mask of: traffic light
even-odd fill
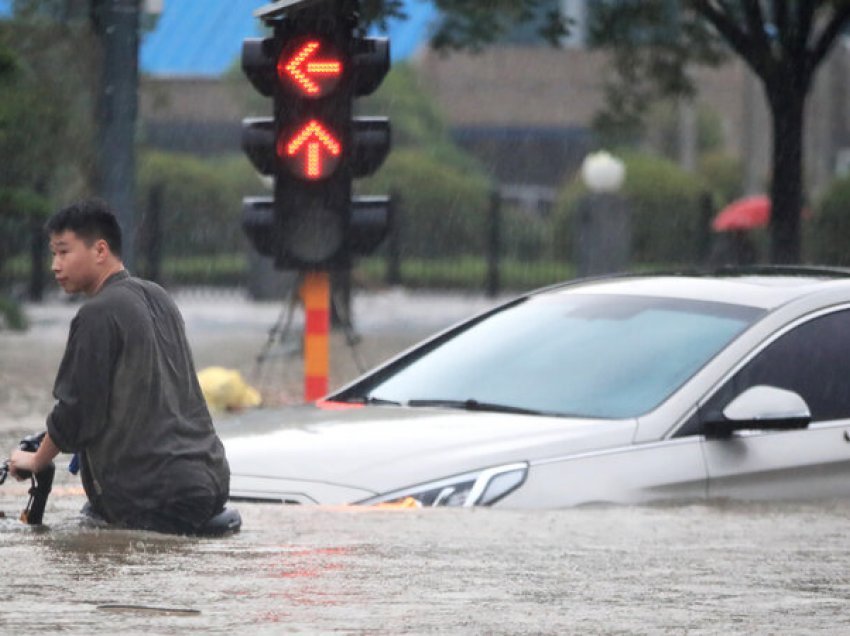
[[[273,98],[273,117],[244,119],[241,145],[258,171],[274,178],[274,197],[247,197],[243,202],[243,227],[256,249],[262,254],[273,257],[277,268],[332,269],[349,267],[353,257],[371,252],[385,236],[390,222],[389,197],[352,197],[352,179],[372,174],[380,166],[390,149],[390,130],[388,118],[352,117],[353,100],[376,89],[389,69],[389,45],[387,40],[361,37],[358,26],[360,4],[355,0],[287,0],[269,5],[255,12],[272,31],[271,37],[243,41],[242,66],[248,78],[262,95]]]

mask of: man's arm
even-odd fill
[[[118,340],[113,322],[108,314],[98,307],[87,304],[82,307],[71,324],[68,342],[57,375],[53,391],[56,402],[47,419],[47,429],[55,445],[63,452],[73,452],[81,450],[100,436],[108,420],[111,395],[112,372]]]
[[[59,454],[60,450],[54,443],[49,434],[45,434],[37,451],[35,453],[17,449],[13,451],[10,457],[10,474],[20,480],[25,478],[19,476],[19,471],[28,471],[32,473],[36,473],[40,472]]]

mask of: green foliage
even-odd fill
[[[25,190],[5,188],[0,187],[0,273],[7,274],[7,264],[10,259],[17,261],[16,255],[22,255],[30,246],[33,232],[41,228],[43,222],[50,210],[47,200],[32,192]],[[28,326],[26,316],[18,303],[0,293],[0,329],[25,330]],[[12,281],[14,277],[3,276]]]
[[[0,173],[0,186],[35,190],[63,198],[87,178],[92,159],[92,102],[90,88],[93,81],[94,51],[89,34],[85,29],[67,27],[42,18],[34,21],[0,21],[0,56],[6,69],[0,81],[0,154],[3,158],[3,169]]]
[[[684,105],[678,100],[667,99],[657,103],[653,106],[647,120],[648,127],[658,130],[659,141],[658,149],[664,156],[674,161],[678,158],[680,153],[679,146],[681,135],[681,109]],[[722,121],[718,114],[703,104],[698,103],[686,105],[695,109],[696,152],[698,156],[720,150],[723,145],[723,130]]]
[[[27,329],[28,325],[26,317],[19,304],[9,298],[0,295],[0,332],[5,328],[13,330],[20,331]]]
[[[470,173],[475,177],[483,176],[483,169],[474,158],[460,149],[452,140],[445,120],[414,67],[406,63],[395,64],[376,93],[356,102],[358,112],[384,115],[390,117],[392,130],[392,150],[390,156],[402,149],[415,149],[432,160],[443,163],[465,173]]]
[[[408,63],[403,62],[394,65],[378,89],[373,95],[356,101],[357,111],[363,113],[379,113],[391,118],[394,148],[415,144],[431,144],[436,140],[444,140],[448,138],[448,131],[441,114],[418,75],[416,69]]]
[[[578,176],[568,182],[559,190],[554,206],[554,217],[552,222],[553,244],[553,251],[559,257],[571,262],[575,259],[574,248],[574,236],[573,229],[575,212],[582,198],[589,191]]]
[[[50,211],[49,201],[42,196],[26,189],[0,188],[0,220],[17,219],[21,221],[32,220],[38,221],[46,219]]]
[[[705,182],[706,186],[711,192],[717,205],[722,206],[742,196],[744,192],[744,168],[741,161],[721,151],[714,151],[705,154],[700,158],[699,173]]]
[[[401,225],[402,251],[405,257],[426,255],[437,256],[458,255],[482,250],[488,204],[489,183],[484,176],[466,173],[456,165],[445,162],[435,153],[411,149],[394,150],[383,169],[361,186],[364,192],[392,192],[396,200],[399,221]]]
[[[484,256],[467,256],[462,257],[439,259],[405,259],[401,265],[401,277],[406,288],[445,289],[459,289],[471,291],[483,291],[488,273],[488,264]],[[505,258],[499,260],[499,280],[501,290],[523,291],[574,278],[576,269],[571,265],[560,261],[544,260],[531,262]],[[383,284],[386,273],[386,263],[380,257],[369,257],[358,262],[353,273],[357,283],[366,287],[375,287]]]
[[[405,19],[408,17],[403,8],[403,4],[402,0],[362,0],[361,5],[361,18],[366,26],[370,26],[374,25],[384,30],[388,29],[388,19]]]
[[[244,283],[249,268],[246,250],[235,254],[220,253],[213,256],[172,256],[163,262],[163,273],[165,280],[174,285],[197,285],[201,282],[207,285],[235,287]]]
[[[242,197],[253,192],[261,192],[263,187],[246,160],[240,155],[221,159],[205,160],[192,156],[152,151],[140,153],[138,164],[137,208],[140,212],[143,237],[149,237],[151,232],[152,207],[158,195],[161,206],[163,256],[194,254],[208,254],[237,252],[246,246],[240,225]]]
[[[0,187],[0,271],[2,271],[7,260],[29,248],[31,236],[34,228],[39,228],[50,211],[49,202],[44,198],[28,190],[6,188]]]
[[[810,260],[824,264],[850,266],[850,251],[847,246],[850,242],[850,176],[835,181],[824,195],[813,218],[803,222],[808,229],[808,243]]]
[[[5,43],[0,43],[0,82],[7,81],[13,74],[17,66],[16,58],[12,52]]]
[[[632,213],[633,245],[632,258],[635,263],[656,263],[689,264],[697,261],[699,244],[704,231],[701,227],[700,197],[706,191],[700,178],[688,173],[666,159],[642,154],[626,154],[621,157],[625,163],[626,177],[622,193],[630,204]],[[585,186],[577,179],[563,187],[556,203],[554,231],[558,253],[572,255],[573,221],[578,204],[586,193]]]
[[[661,262],[682,263],[693,262],[699,234],[699,197],[704,188],[699,180],[668,160],[637,156],[625,157],[626,173],[625,193],[633,205],[634,259],[638,262]]]
[[[514,259],[527,263],[553,257],[553,243],[551,233],[552,222],[551,218],[542,216],[536,212],[520,208],[513,208],[503,203],[501,208],[500,249],[500,258]]]
[[[640,138],[643,123],[653,102],[665,96],[692,96],[695,92],[695,83],[692,74],[694,65],[705,64],[715,65],[724,59],[725,50],[715,32],[686,1],[682,3],[665,0],[599,0],[590,5],[588,30],[590,46],[610,51],[613,74],[605,84],[606,106],[595,118],[594,127],[604,143],[631,143]]]
[[[393,148],[385,165],[371,178],[357,181],[354,186],[362,193],[392,192],[396,200],[396,207],[402,230],[402,248],[404,257],[429,254],[436,256],[455,255],[483,249],[482,244],[488,206],[489,182],[477,161],[457,147],[451,139],[446,124],[412,66],[400,63],[393,68],[375,95],[362,101],[358,108],[361,112],[379,113],[390,117],[393,133]]]

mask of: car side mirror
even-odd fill
[[[709,417],[705,423],[706,435],[714,437],[728,437],[736,430],[789,430],[806,428],[811,420],[811,412],[804,399],[796,392],[765,385],[760,385],[749,388],[735,398],[716,417]]]

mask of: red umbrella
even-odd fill
[[[717,232],[744,230],[766,227],[769,223],[771,208],[771,201],[767,195],[755,195],[739,199],[731,203],[721,210],[712,221],[712,229]]]

